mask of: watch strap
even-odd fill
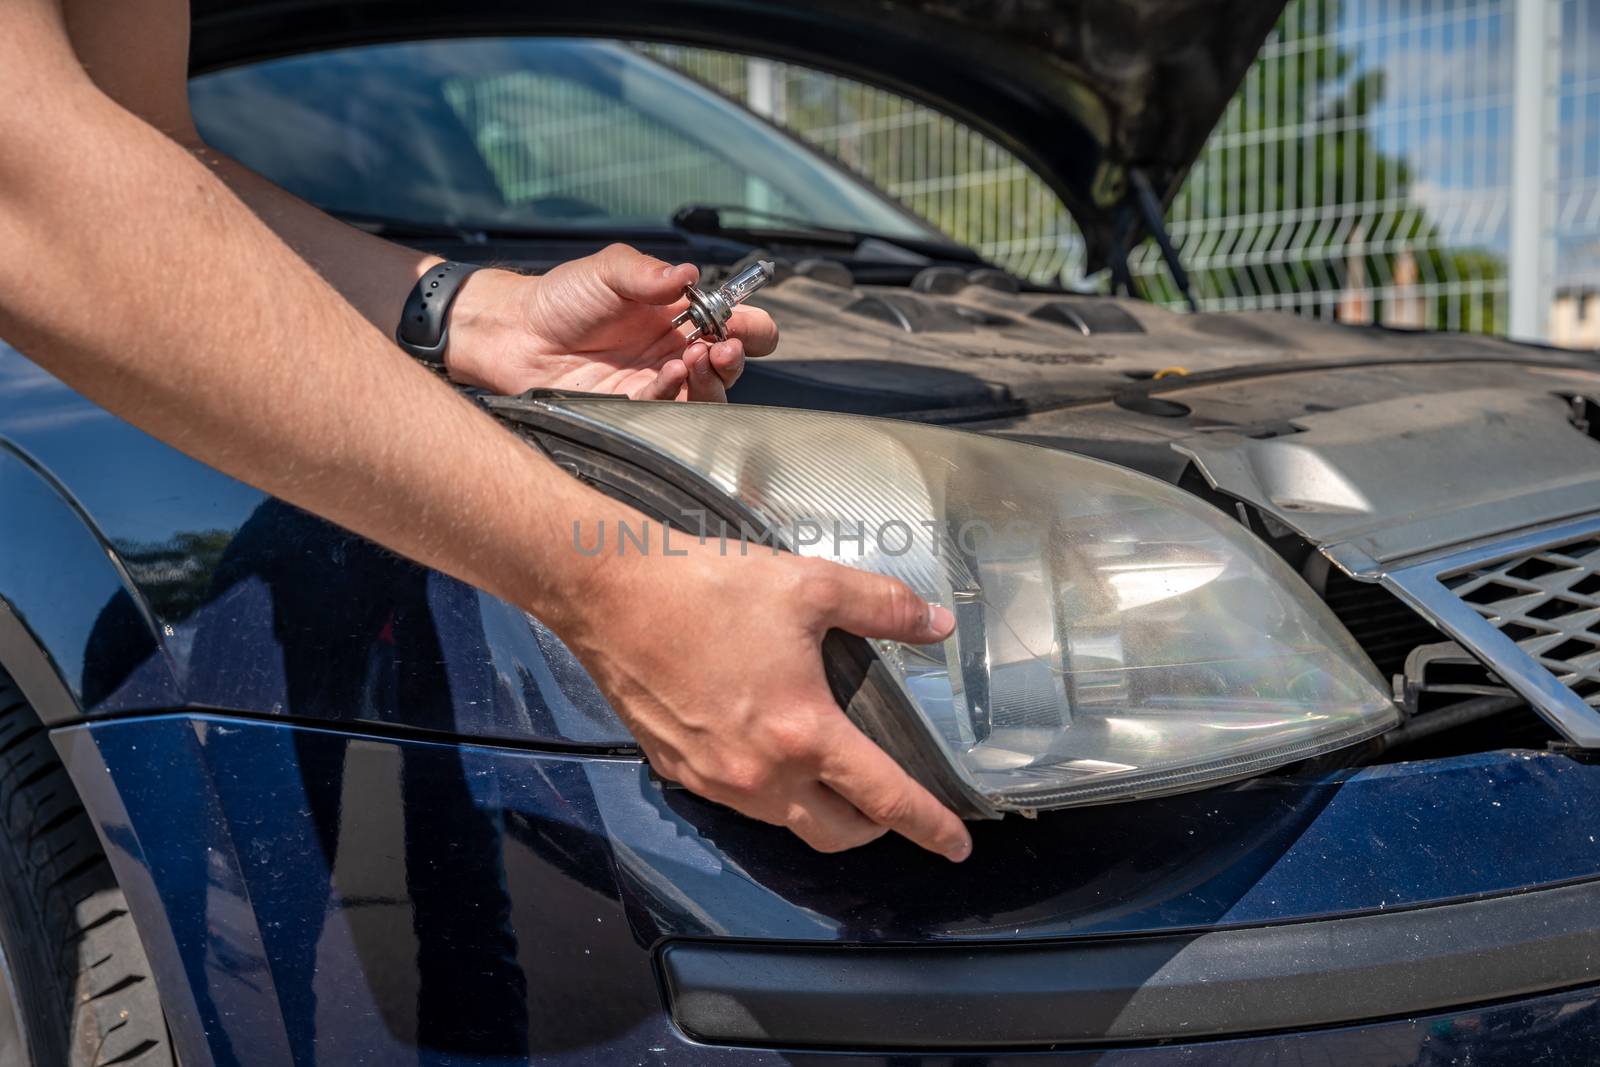
[[[396,342],[412,356],[428,364],[442,367],[448,340],[448,314],[462,284],[479,266],[452,261],[446,261],[431,268],[417,281],[408,295],[396,334]]]

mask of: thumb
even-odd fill
[[[943,640],[954,628],[954,616],[947,608],[924,600],[902,581],[835,565],[838,572],[821,582],[825,624],[863,637],[888,639],[913,644],[930,644]]]
[[[620,297],[641,303],[656,305],[670,305],[681,298],[685,287],[698,279],[698,270],[691,264],[669,265],[661,260],[648,256],[629,246],[620,243],[611,245],[596,254],[596,269],[600,280]]]

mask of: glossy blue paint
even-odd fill
[[[784,831],[750,822],[655,781],[637,760],[400,740],[262,721],[175,715],[102,721],[58,731],[58,745],[104,836],[145,936],[186,1062],[448,1063],[796,1062],[749,1050],[708,1050],[679,1037],[663,1014],[651,964],[653,946],[673,935],[852,941],[986,940],[1180,929],[1346,913],[1600,876],[1600,847],[1589,841],[1583,812],[1600,800],[1600,768],[1556,756],[1496,754],[1305,780],[1275,779],[1197,795],[977,826],[974,858],[957,868],[892,839],[838,857],[809,853]],[[1593,998],[1584,994],[1489,1012],[1245,1042],[1240,1048],[1287,1049],[1302,1039],[1319,1048],[1495,1051],[1513,1026],[1531,1041],[1594,1042]],[[1209,1056],[1230,1042],[1195,1047]]]
[[[780,1061],[793,1067],[983,1067],[1001,1062],[1026,1067],[1233,1067],[1240,1064],[1344,1065],[1436,1065],[1440,1067],[1561,1067],[1600,1060],[1600,993],[1591,987],[1538,998],[1453,1013],[1308,1032],[1168,1046],[1002,1055],[983,1054],[922,1057],[901,1055],[827,1056],[789,1053]]]
[[[111,553],[62,489],[21,455],[0,445],[0,596],[10,616],[52,657],[54,669],[75,701],[109,711],[172,706],[179,694],[167,659],[162,653],[155,623]]]

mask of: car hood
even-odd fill
[[[440,4],[382,0],[194,0],[191,61],[194,71],[309,49],[428,36],[539,33],[663,40],[772,56],[888,88],[932,105],[986,133],[1040,174],[1062,198],[1085,234],[1090,270],[1102,265],[1115,242],[1138,236],[1128,193],[1127,172],[1140,169],[1164,200],[1175,191],[1280,13],[1285,0],[821,0],[678,0],[665,18],[663,5],[641,1],[583,5],[477,0]]]

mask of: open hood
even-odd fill
[[[1110,249],[1139,239],[1127,177],[1130,169],[1141,170],[1163,202],[1175,191],[1274,23],[1286,0],[676,0],[670,5],[648,0],[579,4],[526,0],[194,0],[191,66],[197,72],[249,60],[325,47],[422,37],[533,33],[660,40],[766,55],[875,84],[925,102],[984,132],[1037,171],[1061,196],[1086,238],[1090,270],[1105,264]]]

